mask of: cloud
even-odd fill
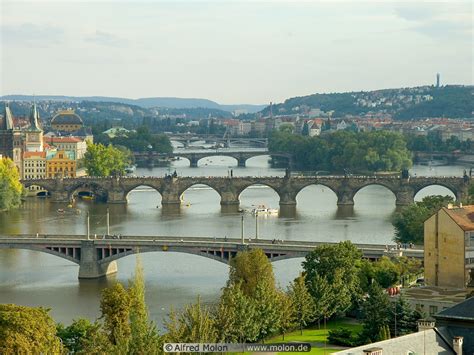
[[[114,47],[122,47],[127,44],[127,41],[111,33],[106,32],[98,30],[93,34],[88,36],[84,39],[88,42],[91,42],[101,46]]]
[[[472,36],[472,26],[471,22],[472,16],[472,8],[468,3],[462,2],[455,2],[451,3],[440,3],[411,5],[396,8],[395,12],[398,17],[411,23],[408,29],[436,39],[445,38],[450,38],[454,39],[460,37],[464,38]]]
[[[23,45],[45,47],[63,42],[64,36],[64,30],[57,27],[44,24],[24,23],[19,25],[5,25],[1,26],[0,30],[4,41],[18,45]]]

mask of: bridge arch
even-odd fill
[[[181,201],[185,203],[185,206],[189,206],[200,205],[202,200],[203,194],[212,194],[212,198],[218,199],[218,204],[212,204],[211,209],[218,206],[222,200],[222,192],[218,188],[208,181],[201,181],[197,180],[199,181],[187,183],[186,185],[180,187],[178,194]],[[194,195],[199,195],[199,199],[198,197]],[[187,194],[187,197],[184,195]],[[203,190],[205,191],[198,191]]]
[[[421,199],[427,196],[440,195],[444,196],[449,195],[453,197],[456,202],[462,199],[462,196],[460,196],[458,190],[454,188],[448,184],[438,183],[433,184],[427,184],[417,187],[414,191],[414,199],[417,201],[421,201]],[[429,188],[434,188],[432,193],[428,192],[427,189],[431,189]]]
[[[240,187],[239,191],[236,193],[237,197],[241,204],[246,205],[251,205],[256,206],[263,205],[274,208],[278,206],[282,199],[282,195],[278,188],[268,183],[258,181],[251,183],[244,186]],[[257,193],[252,193],[251,189],[259,187],[269,188],[269,190],[262,190],[259,197]],[[260,200],[256,201],[257,198],[260,198]]]
[[[44,246],[40,246],[29,244],[16,244],[13,246],[9,246],[0,243],[0,249],[18,249],[27,250],[49,254],[69,261],[79,265],[80,263],[80,251],[76,251],[80,249],[81,248],[68,246],[69,247],[61,247],[49,248]],[[72,251],[73,248],[77,250],[75,251]]]
[[[202,156],[198,158],[197,157],[196,165],[199,166],[199,162],[201,162],[205,159],[208,159],[215,158],[215,159],[223,157],[232,158],[234,161],[234,165],[237,166],[239,165],[239,159],[235,155],[223,153],[222,154],[218,154],[206,156]],[[214,161],[211,161],[211,165],[214,165],[213,162]],[[230,165],[228,164],[227,164],[225,165]]]
[[[92,182],[83,181],[77,184],[71,186],[68,192],[68,199],[71,201],[75,199],[75,196],[78,196],[82,192],[87,192],[95,196],[96,201],[106,202],[108,197],[108,190],[99,184]]]
[[[303,211],[312,214],[316,211],[326,210],[329,209],[336,208],[338,198],[337,193],[332,187],[318,182],[314,182],[303,186],[297,191],[295,196],[295,200],[298,206],[298,211]]]
[[[368,182],[354,189],[353,194],[353,198],[361,198],[363,194],[360,194],[360,192],[367,192],[372,187],[379,187],[383,188],[384,191],[386,191],[390,192],[393,197],[393,202],[395,202],[397,198],[397,193],[393,187],[388,184],[379,181],[376,181],[372,182]]]
[[[128,187],[124,192],[124,198],[127,203],[130,203],[131,208],[135,205],[142,205],[145,207],[150,207],[150,204],[154,208],[161,205],[162,197],[162,193],[157,187],[152,185],[153,184],[140,183]],[[135,192],[140,194],[135,195]]]

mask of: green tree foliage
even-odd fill
[[[261,249],[252,249],[248,251],[239,252],[236,257],[231,260],[231,267],[227,286],[223,291],[216,318],[218,323],[219,338],[229,340],[251,341],[260,340],[278,332],[288,325],[282,323],[283,313],[287,312],[285,296],[275,286],[273,270],[270,262]],[[232,317],[232,321],[227,320]]]
[[[100,303],[100,307],[102,314],[101,318],[104,318],[104,328],[108,334],[110,342],[114,345],[123,345],[123,343],[128,343],[131,333],[131,329],[129,320],[130,318],[130,314],[131,302],[129,294],[121,283],[116,283],[111,287],[107,288],[102,291],[102,297]]]
[[[130,164],[130,155],[122,149],[119,149],[111,145],[105,146],[99,143],[100,144],[88,144],[84,158],[84,162],[88,175],[93,176],[110,176],[115,174],[124,175],[126,166]]]
[[[275,289],[275,280],[272,266],[262,249],[255,248],[248,251],[240,252],[231,260],[231,264],[229,276],[229,284],[239,284],[245,296],[254,297],[257,289],[257,285],[261,284],[267,287],[273,292]]]
[[[396,337],[412,333],[417,331],[417,321],[422,318],[421,313],[413,309],[403,296],[400,296],[396,302],[390,305],[389,314],[389,320],[390,332],[392,336]]]
[[[215,321],[210,308],[203,305],[199,297],[198,296],[197,303],[186,306],[183,311],[177,312],[172,310],[167,321],[165,321],[165,327],[168,331],[166,338],[167,342],[208,343],[214,343],[217,339],[217,332],[215,326]]]
[[[130,299],[130,326],[131,334],[129,346],[129,354],[134,354],[138,355],[145,354],[155,354],[159,353],[162,346],[161,339],[154,324],[149,321],[148,312],[145,300],[145,282],[144,273],[140,258],[138,255],[134,277],[129,283],[128,291]]]
[[[164,134],[154,134],[150,133],[147,126],[140,126],[135,132],[131,132],[121,135],[119,135],[109,140],[111,144],[120,145],[126,147],[134,152],[142,152],[151,151],[159,153],[172,153],[173,149],[170,141],[168,136]]]
[[[288,291],[288,296],[290,300],[291,310],[291,317],[296,325],[297,324],[300,330],[302,336],[302,329],[308,325],[311,322],[315,320],[315,305],[312,297],[306,285],[305,277],[301,275],[293,281],[290,285]]]
[[[2,158],[4,159],[0,159],[0,211],[18,207],[21,202],[21,196],[23,191],[23,187],[19,180],[19,174],[18,170],[11,159],[7,158]]]
[[[367,343],[374,342],[385,339],[386,333],[385,327],[389,325],[389,316],[390,302],[387,294],[383,292],[383,289],[374,281],[369,288],[369,291],[366,299],[362,305],[363,328],[359,335],[361,343]]]
[[[305,274],[306,283],[315,303],[317,312],[325,318],[327,318],[338,312],[343,312],[350,308],[353,301],[359,298],[361,292],[359,282],[359,267],[362,254],[351,242],[345,241],[335,245],[323,245],[316,248],[310,253],[306,257],[302,264]]]
[[[352,333],[350,329],[345,328],[341,327],[341,328],[332,329],[328,331],[328,336],[327,341],[331,344],[349,347],[358,346],[357,341]]]
[[[424,221],[430,217],[442,207],[447,205],[453,202],[453,198],[449,196],[441,196],[427,196],[420,202],[416,202],[413,204],[404,208],[394,216],[392,223],[395,228],[395,241],[402,243],[406,243],[423,244],[424,236],[423,232],[424,228]]]
[[[35,308],[10,304],[0,304],[0,354],[60,354],[62,350],[60,338],[56,336],[56,326],[53,320],[48,313],[49,310],[42,308]]]
[[[407,149],[405,140],[401,134],[387,131],[380,131],[364,132],[338,131],[332,134],[312,137],[297,135],[284,131],[274,131],[271,136],[269,142],[269,151],[274,152],[284,152],[292,155],[297,166],[302,169],[341,171],[348,169],[355,171],[399,171],[412,165],[411,152]]]
[[[62,340],[62,343],[67,349],[70,353],[75,354],[80,352],[85,349],[84,342],[93,330],[96,325],[92,324],[89,320],[81,318],[80,319],[74,320],[71,325],[65,327],[64,325],[60,324],[57,325],[57,333],[58,337]]]
[[[223,292],[215,314],[216,326],[218,333],[218,338],[220,342],[229,342],[227,343],[237,342],[241,343],[246,342],[252,342],[256,340],[258,335],[259,326],[257,322],[257,312],[254,300],[244,294],[240,285],[235,283],[229,285],[223,289]]]

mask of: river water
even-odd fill
[[[91,233],[105,233],[106,209],[111,208],[111,233],[142,235],[171,235],[187,237],[199,236],[240,237],[240,214],[229,214],[221,211],[219,194],[206,186],[195,186],[185,191],[182,211],[170,213],[160,207],[160,194],[146,187],[140,187],[130,193],[128,205],[108,205],[78,200],[74,206],[83,212],[79,215],[59,215],[56,210],[65,204],[55,204],[44,198],[29,198],[19,210],[0,214],[0,234],[35,233],[47,233],[86,234],[86,211],[91,215]],[[43,253],[23,250],[0,250],[0,303],[15,303],[24,305],[49,307],[55,320],[68,324],[73,318],[86,317],[94,321],[99,315],[100,290],[115,281],[126,282],[132,276],[136,257],[130,256],[118,260],[118,273],[106,279],[96,280],[77,280],[78,266],[63,259]],[[259,216],[259,238],[271,239],[329,241],[334,242],[345,240],[361,243],[391,243],[393,228],[390,221],[395,209],[395,198],[391,192],[381,186],[369,186],[359,191],[355,197],[355,207],[337,208],[335,194],[323,186],[309,186],[298,194],[296,215],[288,217]],[[206,303],[216,300],[227,279],[228,267],[224,264],[203,257],[185,254],[155,252],[141,255],[146,277],[147,301],[152,319],[160,325],[171,307],[179,308],[195,300],[199,294]],[[283,176],[285,170],[270,168],[267,156],[248,159],[246,168],[238,168],[234,159],[227,157],[202,158],[198,168],[190,168],[187,160],[174,161],[170,168],[138,169],[134,174],[159,176],[176,170],[179,175],[226,176],[232,168],[234,176]],[[262,186],[252,186],[241,194],[241,208],[248,209],[263,204],[271,208],[278,208],[278,196],[272,189]],[[292,259],[273,263],[276,279],[284,289],[300,272],[302,259]],[[415,166],[410,173],[419,175],[462,176],[463,166],[443,166],[439,167]],[[416,201],[429,194],[453,194],[443,187],[433,185],[417,193]],[[245,214],[245,236],[255,237],[255,218],[250,214]]]

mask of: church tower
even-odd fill
[[[13,130],[14,128],[13,117],[8,103],[5,103],[3,117],[0,118],[0,155],[6,157],[13,158]]]
[[[25,131],[25,144],[27,152],[43,152],[43,131],[39,123],[39,116],[37,108],[35,102],[30,111],[29,119],[30,123],[30,127]]]

